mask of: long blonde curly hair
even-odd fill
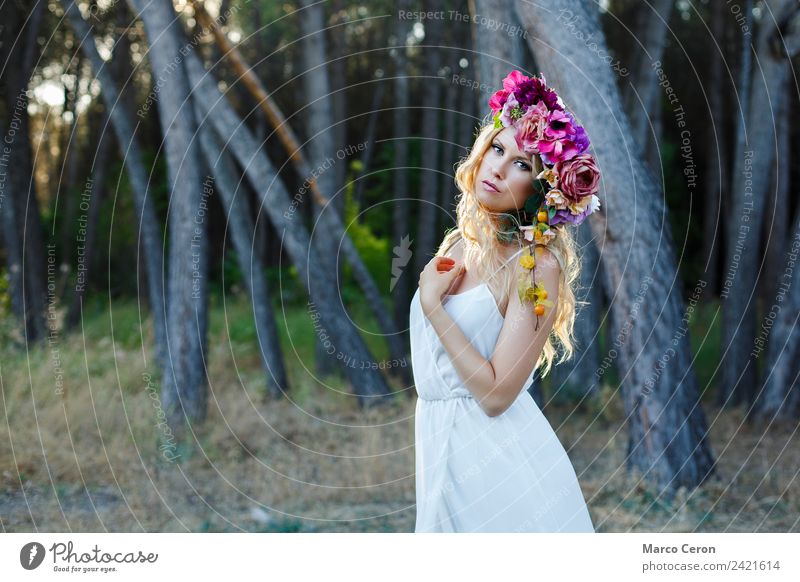
[[[497,236],[497,215],[479,204],[475,191],[475,179],[482,160],[493,140],[503,128],[495,128],[493,123],[482,126],[468,155],[460,160],[456,168],[455,181],[459,191],[456,209],[457,227],[447,232],[435,255],[442,256],[460,239],[464,241],[463,261],[474,267],[480,280],[485,281],[504,313],[507,308],[515,270],[514,261],[507,261],[503,255]],[[581,265],[576,242],[571,228],[553,227],[556,235],[546,246],[555,255],[561,267],[559,278],[559,294],[553,327],[534,368],[542,368],[541,377],[546,376],[552,368],[559,346],[562,354],[556,365],[572,358],[575,348],[575,340],[573,334],[576,309],[575,282],[579,280]],[[543,168],[538,156],[533,156],[534,176]],[[517,235],[517,243],[521,249],[524,241]]]

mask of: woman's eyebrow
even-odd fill
[[[518,155],[513,159],[519,159],[528,162],[532,161],[531,160],[523,155]],[[498,137],[496,137],[495,140],[500,143],[501,146],[506,149],[509,149],[507,145]]]

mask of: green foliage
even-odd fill
[[[368,223],[359,221],[360,210],[357,203],[354,199],[354,181],[348,181],[345,191],[344,225],[348,236],[352,239],[362,260],[381,290],[389,288],[391,271],[390,240],[386,238],[380,238],[374,234]],[[342,292],[346,301],[350,303],[357,301],[360,294],[356,288],[346,285]],[[346,282],[352,280],[352,269],[346,262],[343,267]]]
[[[0,317],[6,318],[10,313],[11,296],[9,290],[9,276],[7,268],[0,269]]]

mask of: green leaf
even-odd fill
[[[548,208],[548,220],[552,220],[554,217],[557,211],[556,207],[552,206]]]
[[[547,180],[543,179],[536,179],[533,181],[534,191],[542,195],[546,194],[551,188]]]

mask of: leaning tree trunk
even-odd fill
[[[101,97],[110,116],[118,147],[130,181],[141,233],[141,244],[144,250],[143,255],[147,274],[148,296],[154,322],[154,338],[157,364],[162,371],[167,369],[166,329],[162,266],[162,237],[152,195],[148,195],[148,174],[142,162],[142,150],[133,131],[133,112],[126,108],[106,63],[100,56],[90,29],[73,0],[64,0],[63,4],[66,16],[78,39],[79,46],[91,64],[100,83]]]
[[[279,179],[273,166],[258,142],[221,93],[214,79],[204,68],[196,54],[189,53],[183,61],[193,86],[192,99],[199,105],[204,119],[209,119],[220,139],[227,144],[252,185],[259,193],[261,206],[276,230],[280,233],[287,252],[310,296],[309,310],[332,340],[331,345],[340,357],[350,363],[346,368],[349,380],[361,406],[370,406],[384,402],[391,393],[381,373],[367,366],[362,370],[361,362],[367,363],[371,361],[370,355],[361,337],[341,304],[338,289],[335,285],[310,284],[310,278],[316,276],[309,252],[310,239],[304,224],[294,216],[295,209],[288,191]]]
[[[169,239],[167,298],[167,342],[169,353],[169,367],[164,372],[161,399],[170,426],[181,433],[185,421],[190,424],[204,420],[207,414],[206,349],[208,263],[207,210],[207,189],[202,178],[199,143],[195,137],[197,125],[190,101],[190,85],[184,67],[174,65],[180,63],[184,48],[189,46],[170,0],[129,0],[143,22],[149,43],[149,55],[154,79],[164,80],[157,98],[158,113],[164,138],[170,189],[168,217]]]
[[[193,100],[199,126],[199,139],[206,164],[216,177],[214,189],[220,193],[222,205],[226,213],[230,234],[237,256],[239,265],[247,291],[251,298],[261,360],[265,373],[268,394],[275,399],[281,397],[288,388],[288,380],[270,299],[272,295],[263,272],[264,263],[261,251],[255,244],[255,227],[251,218],[247,197],[235,187],[240,181],[233,163],[222,147],[208,120],[204,119],[197,103]]]
[[[306,177],[311,176],[312,169],[302,153],[300,143],[282,113],[238,51],[229,41],[215,21],[195,1],[194,5],[199,23],[212,31],[218,45],[242,79],[243,83],[259,104],[288,153],[299,175]],[[372,276],[360,256],[358,251],[350,237],[345,232],[338,212],[325,212],[320,215],[321,221],[317,228],[340,241],[342,255],[351,268],[354,277],[360,286],[370,308],[386,338],[391,356],[396,361],[402,361],[406,353],[398,327],[387,312],[380,292]],[[330,192],[323,194],[317,182],[311,179],[308,187],[315,203],[319,206],[326,207],[331,204]],[[409,381],[410,375],[406,367],[391,369],[405,381]]]
[[[659,186],[644,164],[639,145],[635,142],[611,69],[580,39],[590,37],[601,54],[608,54],[595,5],[574,0],[549,0],[535,4],[519,0],[516,7],[528,31],[527,39],[546,78],[585,125],[603,174],[604,188],[601,192],[602,208],[590,218],[593,234],[603,250],[603,271],[615,327],[621,332],[627,319],[631,322],[618,351],[622,392],[629,425],[628,466],[637,469],[669,499],[679,486],[695,487],[713,472],[714,463],[707,435],[707,424],[700,403],[688,337],[678,333],[684,311],[674,251],[670,231],[663,228],[665,210]],[[630,208],[636,208],[636,221],[630,221]]]
[[[738,150],[732,175],[733,195],[730,206],[726,270],[721,295],[726,300],[723,309],[723,334],[721,367],[720,405],[735,405],[752,400],[757,384],[756,363],[753,354],[753,343],[756,339],[756,287],[758,271],[763,267],[763,255],[760,247],[764,208],[770,185],[769,179],[758,178],[758,173],[771,166],[775,158],[775,124],[764,122],[765,113],[769,119],[774,119],[788,95],[783,89],[791,72],[791,63],[785,52],[787,48],[784,26],[789,17],[800,18],[800,7],[792,0],[771,0],[766,2],[758,33],[756,52],[758,66],[754,68],[750,86],[750,103],[746,118],[745,139],[742,149]]]

